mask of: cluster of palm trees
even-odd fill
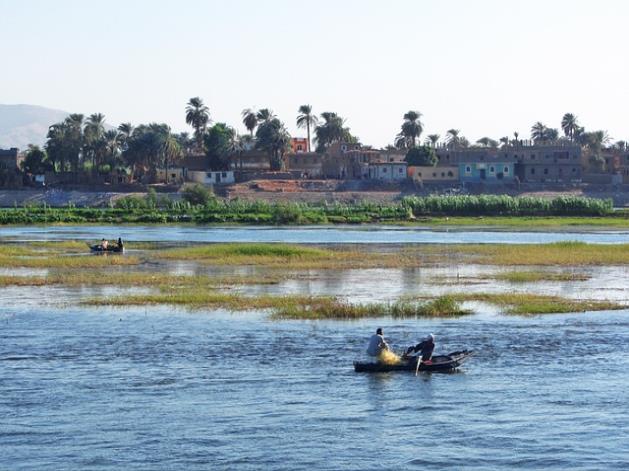
[[[64,120],[51,126],[48,131],[44,154],[35,146],[28,150],[34,155],[41,155],[42,165],[47,166],[59,172],[73,172],[76,176],[80,170],[91,172],[92,175],[117,173],[126,174],[129,168],[149,174],[154,180],[157,168],[167,168],[169,163],[174,161],[183,155],[183,149],[190,146],[186,135],[173,135],[168,125],[155,123],[134,127],[129,123],[124,123],[116,128],[106,129],[104,114],[96,113],[86,117],[81,114],[71,114]]]

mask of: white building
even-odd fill
[[[210,185],[219,184],[230,184],[235,182],[234,171],[231,170],[227,171],[210,171],[188,170],[187,175],[187,179],[193,182]]]
[[[369,179],[385,181],[399,181],[407,179],[407,162],[374,162],[369,164],[368,171]]]

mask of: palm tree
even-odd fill
[[[269,122],[274,119],[276,118],[276,116],[273,111],[267,108],[264,108],[259,110],[256,115],[258,122],[263,123]]]
[[[256,147],[267,152],[270,158],[270,165],[272,170],[281,170],[284,162],[283,159],[285,151],[290,147],[290,136],[283,123],[278,118],[273,118],[268,121],[263,122],[258,128],[256,135],[257,139],[256,143]]]
[[[518,145],[519,143],[519,139],[518,141],[519,136],[519,132],[515,131],[517,132],[512,133],[514,134],[515,145]]]
[[[577,118],[574,114],[570,113],[566,113],[563,117],[561,123],[561,127],[564,132],[565,136],[569,137],[572,141],[574,138],[575,132],[579,126],[578,123]]]
[[[460,134],[460,130],[456,129],[451,129],[447,131],[446,135],[446,139],[449,146],[453,147],[457,147],[460,143],[460,139],[459,134]]]
[[[509,138],[508,136],[504,136],[499,139],[500,143],[502,143],[503,146],[507,146],[509,143]]]
[[[241,115],[243,119],[243,123],[248,131],[249,131],[252,138],[254,131],[258,124],[257,112],[250,108],[242,110]]]
[[[299,114],[296,123],[298,128],[307,128],[307,149],[309,153],[311,150],[311,134],[310,129],[318,124],[318,119],[316,115],[312,114],[312,105],[301,105],[299,108]]]
[[[401,127],[401,131],[397,136],[403,136],[407,141],[407,147],[416,147],[416,141],[420,136],[423,131],[423,125],[420,120],[421,116],[422,116],[420,112],[411,110],[404,114],[404,121]]]
[[[428,143],[434,148],[435,148],[440,138],[440,135],[438,134],[431,134],[427,136],[426,141],[427,145]]]
[[[203,151],[203,136],[208,123],[210,122],[210,117],[209,108],[205,106],[201,98],[197,97],[193,97],[188,101],[186,108],[186,123],[190,125],[194,128],[194,136],[196,141],[198,153]]]
[[[228,139],[227,143],[226,148],[228,155],[233,156],[233,155],[237,156],[239,160],[240,167],[242,170],[242,153],[244,149],[243,141],[239,135],[236,130],[230,127],[228,130]]]
[[[484,147],[489,147],[489,143],[491,139],[488,137],[482,137],[476,141],[476,143],[481,145]]]
[[[105,116],[100,113],[96,113],[89,116],[85,125],[84,132],[84,144],[83,151],[85,157],[91,157],[92,167],[92,173],[95,174],[98,166],[104,158],[106,153],[105,144],[102,138],[105,132],[104,124]]]
[[[548,132],[547,134],[548,128],[544,124],[538,121],[531,128],[531,138],[536,142],[541,142],[546,141],[548,137]]]

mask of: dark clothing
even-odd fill
[[[412,346],[407,349],[406,354],[408,355],[412,353],[421,352],[422,361],[428,361],[431,357],[434,350],[435,346],[434,342],[426,340],[419,343],[415,346]]]

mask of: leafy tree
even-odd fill
[[[258,121],[257,112],[254,110],[249,108],[242,111],[241,115],[243,119],[243,123],[248,131],[250,132],[250,136],[253,137],[254,131],[258,125]]]
[[[42,174],[48,171],[54,171],[54,166],[50,160],[48,160],[46,152],[38,146],[33,145],[29,145],[24,159],[21,163],[21,167],[24,172],[32,174]]]
[[[325,112],[321,114],[321,120],[315,129],[315,139],[317,143],[316,152],[324,152],[332,143],[344,141],[346,142],[353,143],[357,142],[357,138],[351,135],[349,128],[345,127],[345,120],[333,112]]]
[[[290,135],[281,121],[278,118],[274,118],[269,121],[265,121],[260,124],[256,133],[256,148],[265,151],[269,155],[270,161],[271,170],[280,170],[283,168],[284,160],[283,158],[290,145]]]
[[[123,153],[123,157],[127,163],[133,167],[135,173],[138,168],[149,174],[151,181],[156,181],[157,169],[161,167],[167,170],[169,165],[175,160],[181,156],[181,150],[177,144],[175,137],[172,134],[169,126],[165,124],[153,123],[146,125],[140,125],[135,128],[127,143],[127,148]]]
[[[531,128],[531,137],[536,143],[541,142],[548,140],[547,137],[547,126],[542,123],[538,121]]]
[[[438,162],[438,158],[436,154],[435,149],[431,146],[420,146],[409,149],[406,155],[405,160],[409,165],[416,166],[434,166]]]
[[[215,199],[213,193],[209,189],[204,186],[200,184],[193,185],[195,186],[185,188],[182,195],[183,199],[193,205],[206,205],[211,202]]]
[[[311,127],[315,127],[318,123],[318,119],[316,115],[312,114],[312,105],[301,105],[299,108],[299,113],[296,122],[298,128],[307,128],[307,141],[308,139],[307,148],[309,153],[311,149]]]
[[[198,152],[202,152],[203,148],[204,132],[210,120],[209,108],[205,106],[201,98],[197,97],[193,97],[188,101],[186,108],[186,123],[190,125],[194,128],[194,135],[196,142]]]
[[[225,123],[217,123],[209,129],[205,137],[205,142],[206,154],[208,158],[209,167],[213,170],[228,170],[230,163],[229,159],[230,155],[230,147],[235,131]]]

